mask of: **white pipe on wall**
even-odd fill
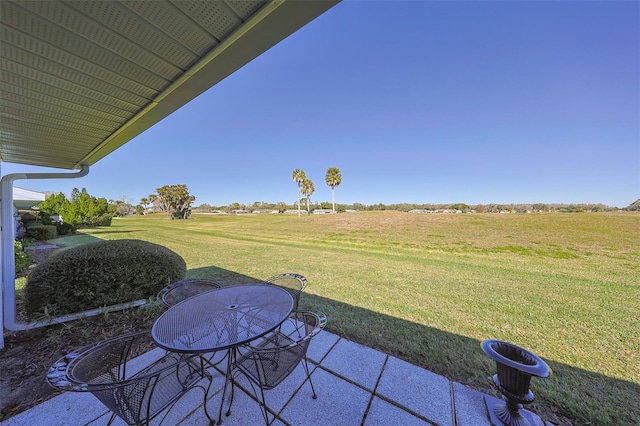
[[[9,330],[22,330],[38,326],[37,323],[27,325],[16,322],[15,311],[15,267],[14,248],[15,230],[13,214],[13,181],[24,179],[59,179],[78,178],[86,176],[89,172],[89,166],[82,166],[78,173],[16,173],[3,176],[0,181],[1,213],[0,244],[2,276],[2,290],[0,298],[2,313],[0,317],[0,326]],[[0,349],[4,348],[4,338],[0,335]],[[55,319],[42,325],[59,322]]]

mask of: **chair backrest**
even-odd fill
[[[284,380],[297,366],[306,355],[307,350],[312,338],[318,334],[326,325],[327,321],[326,316],[321,311],[299,311],[292,313],[291,319],[298,323],[297,329],[299,333],[292,333],[286,336],[277,331],[275,336],[265,338],[258,346],[247,346],[240,363],[243,370],[257,381],[263,389],[272,389]]]
[[[69,390],[90,392],[115,414],[128,424],[145,424],[174,402],[201,379],[203,375],[193,373],[199,371],[198,360],[168,352],[161,358],[136,370],[129,367],[129,375],[126,367],[131,358],[137,356],[149,340],[150,333],[146,331],[111,338],[90,347],[73,358],[66,367],[67,379],[70,384]]]
[[[221,284],[208,278],[187,278],[170,284],[159,292],[157,299],[166,307],[170,307],[188,298],[204,292],[216,289],[221,287]]]
[[[297,312],[299,303],[300,295],[307,285],[307,279],[303,275],[289,272],[291,273],[283,273],[271,276],[264,281],[265,283],[281,287],[288,291],[292,296],[294,300],[293,310]]]
[[[67,375],[71,382],[77,384],[80,388],[92,385],[98,386],[103,385],[109,386],[126,379],[126,362],[129,358],[129,354],[134,344],[140,344],[140,340],[150,333],[147,332],[139,332],[116,337],[98,343],[85,349],[69,362],[67,369]]]

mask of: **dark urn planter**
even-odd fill
[[[534,397],[529,388],[531,377],[549,377],[550,369],[544,361],[532,353],[516,345],[507,342],[495,340],[486,340],[482,342],[482,350],[496,362],[497,374],[493,376],[494,382],[503,396],[503,401],[498,402],[485,395],[485,402],[492,425],[525,426],[533,425],[534,421],[529,414],[522,411],[523,405],[533,402]]]

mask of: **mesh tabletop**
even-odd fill
[[[263,335],[279,326],[289,315],[293,307],[293,297],[285,290],[276,286],[262,285],[237,285],[206,292],[183,301],[170,308],[157,319],[152,329],[152,336],[157,345],[169,351],[191,353],[206,353],[228,348],[247,342]]]

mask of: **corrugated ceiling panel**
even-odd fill
[[[174,81],[183,69],[146,50],[109,28],[101,24],[100,17],[89,17],[72,8],[64,2],[36,1],[21,1],[20,5],[33,12],[58,24],[65,32],[56,45],[63,49],[67,49],[66,45],[73,36],[79,37],[94,43],[96,47],[100,46],[145,69],[151,70],[158,75],[169,81]]]
[[[100,79],[88,73],[83,72],[75,68],[64,66],[59,63],[46,58],[28,53],[23,49],[5,43],[0,48],[0,56],[14,63],[34,70],[38,70],[44,73],[63,81],[78,83],[87,88],[100,93],[108,93],[114,97],[125,101],[134,105],[144,105],[149,102],[149,99]],[[62,84],[56,84],[57,86],[62,87]],[[151,92],[152,95],[158,92]]]
[[[66,4],[97,20],[107,28],[111,29],[130,42],[134,43],[149,52],[183,70],[198,58],[194,53],[144,20],[116,2],[81,0],[83,1],[67,1]],[[154,9],[150,9],[150,15],[146,17],[154,22],[157,18]]]
[[[132,1],[123,1],[123,5],[139,15],[143,19],[149,21],[158,28],[164,31],[175,40],[199,56],[203,55],[219,42],[201,27],[193,25],[193,21],[190,19],[171,3],[155,1],[144,1],[134,0]]]
[[[194,21],[219,40],[223,39],[242,23],[243,21],[230,7],[223,2],[214,2],[203,0],[196,0],[192,1],[188,0],[186,1],[177,1],[173,3],[190,17]]]
[[[76,56],[114,73],[126,76],[130,79],[155,90],[160,90],[168,84],[169,80],[160,76],[157,72],[136,64],[119,56],[115,53],[82,37],[70,35],[64,28],[52,23],[45,21],[22,9],[13,2],[0,1],[0,15],[5,20],[16,24],[12,27],[6,26],[17,32],[27,29],[31,35],[41,41],[64,51],[71,52]]]
[[[29,52],[58,64],[63,67],[75,70],[82,70],[87,74],[121,89],[122,90],[131,92],[145,98],[149,99],[157,95],[158,91],[130,79],[120,74],[111,71],[99,66],[95,63],[73,55],[68,52],[6,26],[0,26],[0,58],[5,56],[4,49],[8,46],[12,46],[25,52]]]
[[[45,83],[86,96],[94,97],[103,102],[125,109],[132,108],[136,109],[147,104],[151,99],[142,97],[101,80],[95,78],[91,75],[69,67],[64,66],[45,58],[28,53],[24,50],[4,43],[0,48],[2,60],[7,60],[13,63],[14,72],[21,73],[21,69],[29,69],[29,78],[36,78]],[[73,89],[79,85],[83,88]],[[39,74],[43,78],[37,78]]]
[[[246,20],[266,3],[266,1],[257,1],[235,0],[227,0],[226,3],[242,20]]]
[[[133,112],[137,110],[137,106],[120,101],[110,99],[105,95],[90,91],[80,86],[73,87],[69,82],[64,83],[64,88],[57,87],[49,83],[56,80],[53,77],[47,76],[42,73],[36,72],[14,64],[8,63],[0,59],[0,69],[5,69],[2,79],[9,83],[29,91],[38,92],[76,104],[106,112],[119,117],[127,117]],[[119,105],[109,104],[110,100]],[[73,93],[73,91],[80,92],[82,93]],[[38,80],[39,76],[43,80]]]
[[[48,149],[48,147],[40,148],[31,141],[23,141],[13,141],[13,145],[17,148],[11,152],[3,150],[0,154],[4,157],[16,157],[21,159],[20,164],[37,165],[47,164],[48,167],[67,168],[67,169],[74,164],[69,161],[69,154],[54,147]],[[0,133],[0,137],[4,138]]]
[[[18,135],[17,141],[22,141],[27,143],[2,146],[2,154],[11,153],[27,153],[32,157],[38,155],[39,152],[43,152],[44,156],[49,155],[55,155],[63,159],[65,155],[68,156],[78,157],[86,150],[86,146],[78,144],[65,144],[63,150],[59,149],[59,144],[63,139],[56,135],[54,140],[50,139],[48,133],[32,131],[26,132],[20,130],[20,133],[15,132],[14,126],[7,126],[6,134],[11,134]]]
[[[85,132],[96,132],[101,134],[113,132],[118,126],[107,126],[101,125],[92,119],[80,119],[53,113],[51,111],[44,109],[30,108],[22,104],[11,102],[1,99],[0,102],[0,116],[11,116],[19,120],[25,121],[38,122],[51,126],[57,125],[67,127],[84,129]]]
[[[27,98],[30,104],[36,104],[41,107],[49,109],[59,115],[63,115],[88,114],[102,120],[121,124],[124,119],[122,116],[111,114],[107,112],[98,110],[94,108],[77,104],[36,91],[26,90],[11,83],[4,73],[0,83],[0,93],[2,93],[2,97],[15,96],[19,99]]]
[[[31,114],[37,116],[59,120],[70,125],[75,123],[79,124],[83,124],[93,128],[110,131],[114,131],[120,125],[120,121],[107,120],[93,116],[85,112],[69,110],[69,109],[64,110],[64,115],[58,112],[54,112],[52,108],[45,103],[36,101],[35,99],[19,96],[14,93],[4,92],[0,98],[0,111],[4,111],[7,114],[13,113],[19,116],[23,114]]]
[[[26,136],[37,139],[41,138],[44,140],[65,142],[65,149],[73,147],[75,140],[78,146],[83,146],[87,143],[96,143],[105,137],[108,133],[104,131],[84,131],[85,129],[73,127],[64,127],[61,123],[48,125],[42,122],[35,122],[23,121],[13,118],[3,117],[3,126],[11,131],[17,131],[21,129],[22,133]],[[21,128],[26,125],[27,128]]]

